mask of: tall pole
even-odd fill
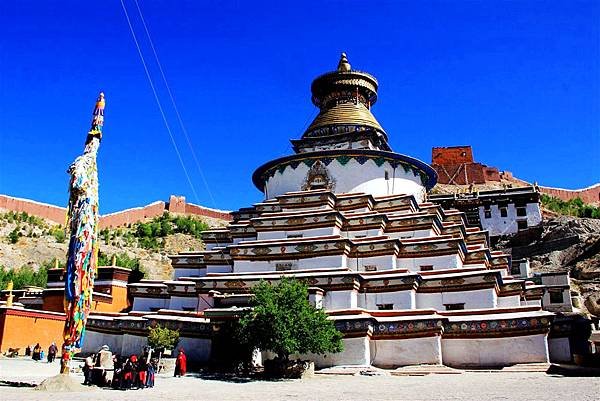
[[[84,340],[86,322],[91,308],[93,287],[97,269],[98,243],[98,179],[96,158],[102,136],[105,103],[104,94],[100,93],[97,99],[93,113],[91,128],[88,133],[83,154],[77,158],[69,167],[68,172],[71,176],[69,189],[69,198],[66,229],[69,235],[69,244],[66,267],[64,301],[66,319],[63,334],[63,342],[60,373],[69,375],[70,361],[76,350],[81,348]]]

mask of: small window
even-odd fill
[[[485,210],[484,213],[484,217],[487,219],[491,218],[491,210]]]
[[[421,265],[420,267],[420,271],[432,271],[433,269],[433,265]]]
[[[378,309],[379,310],[393,310],[393,304],[378,304],[376,305]]]
[[[517,216],[522,217],[527,216],[527,214],[526,207],[518,207],[517,206],[516,211]]]
[[[389,172],[387,171],[386,170],[384,174],[385,180],[389,180]]]
[[[528,228],[527,220],[518,220],[517,222],[518,230],[523,230]]]
[[[156,307],[150,307],[149,310],[150,308],[150,312],[156,312],[160,310],[162,308]]]
[[[191,312],[195,311],[197,309],[194,307],[182,307],[182,311]]]
[[[291,263],[276,263],[276,271],[287,271],[292,270],[293,264]]]
[[[501,207],[499,208],[501,217],[507,217],[507,207]]]
[[[364,267],[365,271],[369,272],[370,271],[377,271],[377,266],[375,265],[364,265]]]
[[[358,234],[360,235],[355,235],[354,238],[357,239],[361,238],[365,238],[368,236],[365,234]]]
[[[288,234],[287,237],[288,239],[303,238],[303,234]]]
[[[555,303],[561,304],[564,302],[563,293],[562,291],[551,291],[549,292],[550,298],[550,303],[557,304]]]
[[[464,310],[464,303],[453,303],[451,304],[444,304],[445,307],[447,311],[460,310]]]

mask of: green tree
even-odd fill
[[[162,350],[170,350],[174,349],[179,341],[180,334],[178,330],[172,330],[166,327],[161,327],[159,324],[154,327],[150,327],[148,333],[147,341],[149,346],[155,349]]]
[[[342,336],[322,309],[317,309],[308,302],[308,288],[305,283],[295,279],[283,278],[276,286],[263,281],[254,288],[254,297],[251,304],[254,309],[240,319],[240,340],[253,348],[274,352],[280,360],[287,361],[291,354],[304,354],[308,353],[323,354],[331,352],[339,352],[343,350]]]

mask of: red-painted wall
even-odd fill
[[[100,228],[115,227],[131,224],[150,218],[156,217],[161,215],[166,211],[177,213],[201,216],[229,221],[232,219],[229,212],[211,209],[196,205],[187,203],[184,197],[171,196],[168,204],[160,201],[154,203],[143,207],[130,209],[106,215],[100,217]],[[61,224],[65,224],[66,209],[56,206],[8,196],[4,195],[0,195],[0,209],[4,209],[19,212],[24,212],[36,216]]]

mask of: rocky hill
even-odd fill
[[[165,215],[117,229],[103,229],[100,233],[100,252],[107,256],[126,254],[129,259],[139,259],[141,268],[149,279],[167,279],[171,277],[172,269],[167,255],[189,250],[200,250],[205,247],[199,237],[199,232],[210,227],[224,225],[225,221],[187,216],[182,216],[166,213]],[[56,223],[23,213],[18,213],[0,210],[0,267],[7,269],[18,269],[24,266],[29,266],[36,270],[53,259],[64,261],[66,257],[68,242],[65,238],[63,228]]]
[[[572,291],[580,294],[582,299],[582,309],[596,316],[600,316],[600,220],[559,215],[544,209],[543,230],[540,235],[523,242],[523,237],[506,238],[496,244],[496,248],[508,251],[516,258],[529,258],[533,272],[569,271],[572,279]]]

